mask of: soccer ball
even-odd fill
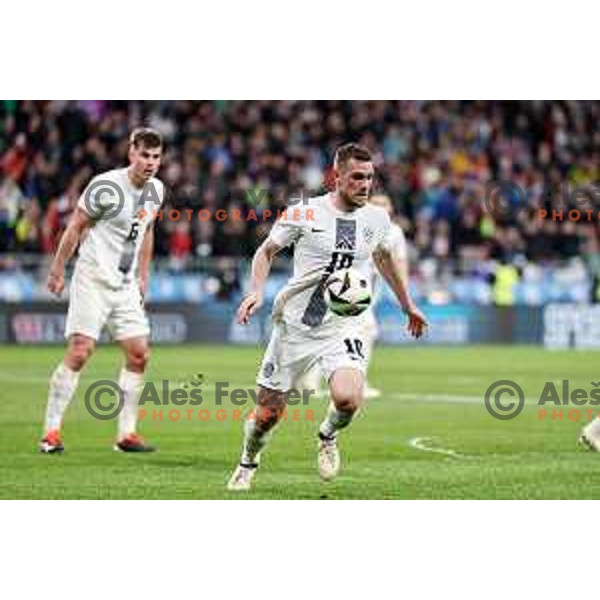
[[[355,316],[360,314],[366,310],[371,302],[371,291],[368,279],[359,270],[352,268],[348,268],[336,271],[328,279],[326,285],[326,295],[329,308],[335,314],[341,316]]]

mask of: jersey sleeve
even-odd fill
[[[291,210],[287,217],[283,216],[276,221],[269,234],[269,240],[275,243],[277,246],[282,247],[290,246],[298,241],[302,235],[302,225],[301,221],[292,219]]]
[[[407,255],[406,240],[403,232],[401,228],[390,220],[389,216],[385,213],[385,218],[383,226],[383,233],[376,249],[381,251],[382,250],[394,254],[397,258],[406,259]]]
[[[98,177],[94,177],[87,186],[81,195],[78,201],[77,206],[81,209],[91,218],[95,220],[103,216],[105,212],[114,208],[114,206],[119,204],[119,195],[114,186],[117,185],[112,182],[103,180]]]
[[[380,212],[381,220],[377,229],[379,233],[379,239],[375,247],[375,251],[387,251],[391,250],[391,246],[392,242],[391,237],[392,224],[388,214],[383,211]]]
[[[386,248],[389,248],[392,253],[398,258],[402,260],[407,259],[407,245],[403,230],[396,224],[392,223],[388,238],[384,243]]]

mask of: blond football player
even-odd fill
[[[374,168],[370,152],[359,144],[347,144],[337,150],[334,162],[336,185],[334,192],[311,199],[286,219],[279,219],[253,258],[250,291],[240,304],[237,314],[238,322],[246,324],[263,303],[264,289],[274,256],[283,247],[294,245],[294,275],[275,298],[272,315],[274,324],[272,333],[257,379],[259,388],[256,418],[245,422],[241,459],[228,483],[229,490],[249,490],[259,464],[261,452],[267,443],[269,433],[285,412],[286,394],[305,372],[317,364],[328,384],[331,401],[327,416],[320,426],[318,437],[318,469],[322,479],[329,480],[336,476],[341,465],[337,441],[338,432],[349,425],[363,401],[366,364],[365,349],[365,314],[354,317],[340,317],[329,311],[325,298],[325,286],[331,274],[337,270],[353,267],[368,275],[372,256],[383,277],[392,288],[407,316],[409,333],[419,338],[427,325],[426,319],[410,298],[404,272],[393,249],[390,218],[385,210],[368,202],[373,184]]]

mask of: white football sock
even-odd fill
[[[336,409],[333,403],[331,402],[327,415],[321,424],[319,430],[322,435],[326,437],[334,437],[340,429],[347,427],[353,419],[354,413],[350,412],[342,412]]]
[[[256,430],[256,419],[247,419],[244,424],[244,438],[242,454],[240,462],[245,465],[256,464],[258,463],[260,459],[259,454],[266,444],[268,440],[268,433],[261,433]]]
[[[600,438],[600,418],[596,417],[595,419],[588,424],[585,428],[586,433],[590,435],[595,438]]]
[[[119,440],[131,434],[135,433],[136,429],[138,408],[138,399],[143,383],[144,376],[140,373],[136,373],[123,368],[120,373],[119,379],[118,383],[123,392],[124,398],[124,405],[118,417],[118,438]]]
[[[74,394],[78,384],[80,373],[73,371],[62,362],[57,367],[53,373],[50,380],[46,414],[45,419],[45,432],[52,430],[59,430],[62,424],[63,416]]]

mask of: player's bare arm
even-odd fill
[[[271,269],[272,262],[274,257],[281,248],[271,240],[267,238],[256,251],[252,260],[250,286],[250,292],[245,296],[237,310],[237,322],[240,324],[247,324],[250,318],[263,304],[264,287]]]
[[[411,335],[418,338],[423,334],[428,325],[426,318],[423,314],[417,307],[410,296],[408,288],[408,265],[407,261],[401,258],[394,253],[386,249],[380,249],[373,254],[373,259],[377,268],[385,280],[392,289],[404,311],[405,311],[408,317],[408,330]]]
[[[92,220],[84,210],[78,207],[72,215],[62,236],[57,250],[51,264],[47,279],[47,288],[52,294],[60,295],[64,289],[65,283],[64,278],[66,265],[74,253],[81,239],[84,232],[93,224]]]
[[[142,297],[145,297],[148,288],[150,268],[150,264],[152,259],[154,247],[154,223],[151,221],[147,229],[140,249],[139,266],[139,285]]]

